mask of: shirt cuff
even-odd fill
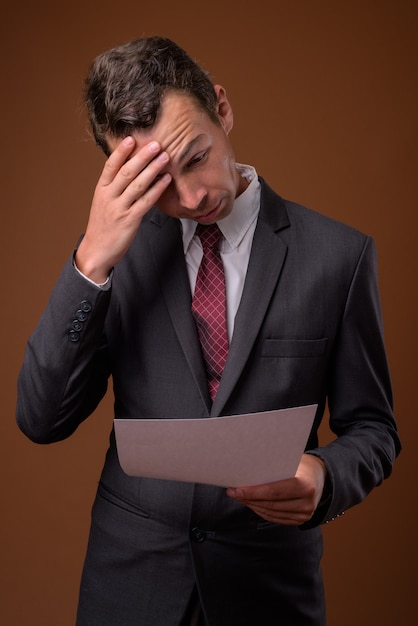
[[[75,261],[75,255],[73,258],[73,265],[78,274],[91,284],[98,288],[102,290],[107,290],[110,288],[111,284],[111,280],[113,272],[113,269],[110,274],[107,278],[103,283],[97,283],[92,280],[81,272],[78,268]]]

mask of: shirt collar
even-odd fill
[[[246,179],[249,183],[248,187],[235,199],[231,213],[226,217],[217,223],[226,241],[226,247],[230,250],[235,249],[240,243],[251,225],[256,218],[258,214],[260,206],[260,185],[255,168],[249,165],[245,165],[236,163],[236,167],[242,177]],[[182,218],[181,220],[184,251],[186,254],[195,233],[197,223],[193,220]]]

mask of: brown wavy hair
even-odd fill
[[[155,122],[163,95],[168,90],[176,90],[192,97],[214,122],[218,123],[217,110],[217,99],[213,84],[208,73],[204,70],[181,48],[169,39],[155,36],[135,40],[112,49],[98,56],[93,62],[86,78],[84,94],[91,126],[96,143],[108,156],[110,152],[106,138],[110,135],[117,138],[122,138],[141,128],[151,127]]]

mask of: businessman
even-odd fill
[[[99,55],[90,69],[86,83],[86,101],[94,137],[107,159],[95,190],[85,233],[65,266],[36,329],[29,340],[18,382],[17,424],[34,442],[49,443],[67,438],[97,407],[112,376],[116,417],[216,417],[318,403],[315,421],[295,478],[250,487],[233,485],[229,488],[126,476],[119,465],[113,431],[93,507],[91,529],[80,589],[77,626],[244,626],[324,626],[325,608],[321,568],[322,543],[321,524],[334,520],[388,477],[400,448],[392,407],[390,379],[384,347],[373,241],[358,231],[278,196],[250,165],[237,164],[229,138],[234,116],[224,88],[217,84],[175,43],[160,36],[136,40]],[[334,441],[320,447],[317,432],[327,402]]]

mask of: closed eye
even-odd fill
[[[188,161],[187,166],[189,168],[199,164],[200,163],[206,158],[207,152],[205,151],[197,155]]]

